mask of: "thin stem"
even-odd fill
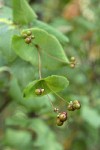
[[[53,111],[55,107],[54,106],[48,94],[47,95],[47,96],[49,100],[49,102],[50,102],[53,109]]]
[[[60,95],[55,92],[49,87],[53,93],[57,96],[64,102],[68,103],[68,104],[70,103],[66,102],[66,100],[60,96]]]
[[[8,106],[10,102],[10,98],[6,96],[5,97],[5,101],[4,102],[0,108],[0,113]]]
[[[9,77],[10,80],[12,76],[12,74],[9,68],[10,67],[5,66],[1,67],[0,68],[0,74],[4,72],[4,73],[8,73]]]
[[[50,57],[63,63],[67,63],[65,62],[59,58],[56,57],[51,55],[52,54],[46,53],[46,55]],[[43,51],[42,51],[43,53],[45,52]],[[69,65],[69,62],[68,63]]]
[[[38,63],[39,67],[38,65],[39,69],[39,78],[41,79],[42,78],[41,71],[41,62],[40,53],[38,49]]]
[[[60,95],[55,92],[53,93],[58,96],[62,101],[68,103],[68,104],[70,103],[66,102],[66,100],[60,96]]]

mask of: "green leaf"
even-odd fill
[[[1,23],[1,18],[12,19],[12,9],[8,7],[4,6],[3,6],[1,7],[0,8],[0,21]]]
[[[41,150],[63,150],[62,146],[58,143],[60,142],[57,142],[55,134],[51,131],[51,129],[45,124],[46,123],[42,121],[44,120],[38,119],[33,119],[30,125],[30,129],[31,127],[37,134],[37,138],[35,142],[34,143],[34,147],[35,145],[36,149]]]
[[[34,149],[43,150],[49,149],[47,150],[62,150],[62,146],[57,141],[55,134],[52,131],[46,124],[43,120],[38,118],[30,119],[26,118],[26,123],[25,123],[25,118],[24,120],[20,118],[20,119],[15,116],[15,119],[14,117],[9,119],[6,120],[8,120],[6,124],[6,125],[14,127],[12,128],[7,128],[5,134],[4,138],[5,142],[6,145],[19,150],[25,149],[23,150],[30,150]],[[22,121],[24,121],[24,123],[25,125],[21,124],[23,123]]]
[[[13,100],[14,101],[18,103],[19,104],[20,104],[26,108],[27,108],[27,110],[31,111],[35,110],[37,112],[38,110],[40,114],[41,111],[46,111],[46,112],[50,110],[51,109],[51,105],[48,100],[48,97],[47,96],[37,97],[31,97],[25,100],[23,97],[23,94],[18,83],[17,79],[15,78],[13,78],[10,83],[9,94]],[[54,96],[49,94],[49,96],[53,102],[55,100]],[[14,123],[18,122],[19,121],[15,121],[14,119]],[[22,122],[24,123],[23,119]]]
[[[55,36],[61,43],[65,45],[68,41],[69,43],[69,41],[68,37],[63,34],[51,26],[43,22],[38,20],[34,20],[33,23],[33,24],[34,27],[38,27],[45,30],[49,33]]]
[[[24,114],[24,115],[24,116],[18,115],[19,116],[16,115],[18,112],[18,110],[17,109],[15,113],[16,114],[11,115],[13,116],[7,118],[5,122],[6,126],[10,127],[11,126],[19,127],[18,126],[20,127],[27,128],[29,124],[29,121],[27,117],[26,117],[24,113],[25,112],[22,112],[20,109],[19,111],[21,111],[21,112],[22,113]]]
[[[6,66],[2,66],[2,67],[0,67],[0,89],[2,89],[1,91],[3,91],[3,89],[7,89],[7,87],[9,87],[9,84],[10,84],[10,79],[12,75],[11,75],[11,71],[10,68]],[[3,101],[3,99],[0,100]],[[4,96],[4,93],[3,93]],[[2,93],[2,92],[1,92]]]
[[[52,108],[47,96],[45,95],[46,96],[38,97],[31,97],[25,100],[24,98],[19,102],[26,108],[28,109],[26,110],[33,111],[34,110],[35,111],[39,114],[41,114],[41,112],[44,113],[42,112],[48,113],[46,112],[51,112],[52,110]],[[49,95],[50,98],[53,102],[55,100],[54,96],[50,94]]]
[[[11,73],[10,72],[10,71],[9,67],[5,66],[1,66],[3,67],[0,67],[0,73],[5,72]]]
[[[83,106],[85,107],[82,107],[82,115],[83,119],[91,125],[96,128],[99,128],[100,126],[100,117],[96,110],[93,109],[87,106]]]
[[[10,67],[12,68],[10,68],[14,76],[17,78],[18,82],[19,83],[21,88],[25,87],[29,82],[34,80],[34,78],[35,80],[37,76],[36,75],[37,72],[36,72],[34,67],[30,64],[28,62],[24,61],[21,59],[17,58],[11,65]]]
[[[7,129],[5,135],[5,144],[9,146],[14,147],[20,150],[25,149],[25,150],[30,149],[30,145],[32,140],[32,136],[28,131],[18,130],[11,129]]]
[[[52,75],[53,76],[49,76],[49,77],[38,80],[36,80],[30,83],[24,90],[24,96],[27,97],[32,96],[36,97],[41,96],[48,94],[52,92],[53,93],[58,92],[62,90],[67,87],[69,83],[67,79],[68,78],[66,78],[62,76]],[[36,89],[40,89],[40,88],[44,89],[44,90],[43,94],[39,95],[36,95],[35,91]]]
[[[49,34],[43,30],[37,28],[33,28],[31,29],[30,29],[35,37],[35,38],[31,44],[29,44],[25,43],[25,41],[21,36],[15,35],[12,40],[12,46],[17,55],[21,57],[23,59],[29,62],[34,65],[38,65],[38,53],[39,49],[34,45],[38,45],[38,46],[40,49],[40,54],[42,63],[42,67],[43,66],[50,69],[57,69],[55,68],[63,66],[70,63],[62,47],[59,42],[55,37],[50,34]],[[25,33],[28,30],[24,30]]]
[[[20,36],[16,36],[16,34],[13,38],[12,43],[12,47],[18,56],[19,56],[24,60],[29,62],[33,65],[35,65],[39,62],[37,62],[38,56],[37,50],[35,46],[33,45],[29,45],[25,43],[23,38]]]
[[[68,79],[62,76],[61,76],[54,75],[50,76],[46,78],[45,79],[46,83],[49,88],[50,89],[55,92],[58,92],[62,90],[68,86],[69,82],[70,81],[66,80]]]
[[[4,25],[2,29],[1,27],[0,34],[0,50],[4,57],[7,61],[7,62],[11,62],[12,61],[16,58],[16,54],[15,53],[12,49],[11,47],[12,37],[14,34],[18,32],[17,29],[16,29],[12,26],[9,25],[5,25],[5,27]],[[5,42],[6,40],[6,44]]]
[[[14,23],[21,24],[27,24],[31,22],[38,17],[36,15],[35,13],[28,4],[26,0],[13,0],[13,19]]]

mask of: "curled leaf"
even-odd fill
[[[49,77],[38,80],[36,80],[30,83],[24,90],[24,97],[34,96],[34,97],[46,95],[46,94],[58,92],[62,90],[68,86],[69,82],[70,81],[66,80],[68,79],[62,76],[52,75],[53,76],[49,76]],[[37,95],[35,91],[36,89],[40,89],[40,88],[44,89],[44,91],[41,95]]]

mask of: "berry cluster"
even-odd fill
[[[31,31],[29,30],[27,31],[21,33],[23,34],[21,34],[24,39],[25,39],[25,43],[30,44],[32,41],[32,39],[36,38],[33,36]]]
[[[56,122],[57,126],[62,126],[65,121],[67,120],[68,116],[67,117],[67,112],[61,112],[63,113],[59,113],[57,116],[57,118]],[[69,111],[72,111],[77,110],[81,108],[81,105],[79,101],[77,100],[72,101],[74,102],[70,101],[67,107],[68,112]],[[57,108],[56,109],[57,111]]]
[[[75,68],[76,64],[76,61],[75,57],[71,57],[70,62],[70,66],[71,68]]]
[[[74,100],[73,103],[71,100],[67,108],[69,111],[73,111],[81,108],[81,104],[80,103],[78,100]]]
[[[58,113],[57,116],[56,122],[57,126],[62,126],[67,119],[68,118],[67,113],[68,112],[60,112],[59,114],[59,109],[57,108],[53,108],[55,113]],[[70,101],[68,104],[67,109],[68,111],[72,111],[77,110],[81,108],[81,105],[79,101],[77,100],[73,100],[75,101]],[[35,94],[38,95],[38,96],[43,94],[45,90],[42,88],[39,88],[35,89]],[[52,102],[51,103],[53,107],[54,107],[52,103]],[[51,101],[50,99],[49,97],[48,97],[50,101]]]
[[[59,126],[62,126],[63,124],[67,119],[67,112],[61,112],[63,113],[59,113],[57,116],[56,124]]]

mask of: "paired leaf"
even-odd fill
[[[51,76],[49,76],[49,77],[38,80],[36,80],[30,83],[24,90],[24,96],[27,97],[31,96],[38,97],[38,95],[36,95],[35,91],[36,89],[40,89],[40,88],[44,89],[44,91],[42,95],[39,96],[42,96],[48,94],[52,92],[53,93],[58,92],[62,90],[67,87],[69,83],[67,79],[67,78],[61,76],[53,75]]]
[[[13,77],[10,83],[9,94],[11,98],[12,99],[18,103],[19,104],[23,106],[28,110],[30,111],[34,111],[33,110],[37,112],[38,110],[40,114],[43,110],[44,111],[46,112],[50,111],[51,107],[50,108],[50,104],[48,100],[46,95],[44,96],[39,97],[35,97],[33,96],[29,98],[26,100],[23,98],[23,94],[21,90],[21,86],[20,88],[19,83],[17,79]],[[55,97],[53,95],[49,94],[49,96],[52,100],[53,102],[55,99]],[[14,123],[18,123],[18,119],[16,122],[14,119]],[[19,122],[24,123],[24,120],[20,119],[23,120]],[[1,98],[0,100],[2,100]]]
[[[49,34],[45,31],[37,28],[33,28],[31,29],[30,29],[35,37],[35,38],[31,44],[26,44],[25,41],[21,36],[15,35],[12,40],[12,46],[17,55],[21,57],[23,59],[29,62],[33,65],[38,65],[38,52],[40,48],[40,52],[42,64],[45,67],[51,69],[56,69],[58,67],[65,66],[63,65],[69,64],[69,62],[66,55],[65,54],[63,49],[59,42],[55,37],[50,34]],[[38,45],[39,49],[35,46],[36,45]],[[24,32],[26,31],[28,30],[24,30]]]
[[[66,37],[68,36],[66,36],[51,26],[43,22],[38,20],[34,20],[33,23],[34,28],[35,27],[39,27],[39,28],[43,29],[49,33],[55,36],[61,43],[65,45],[68,41],[69,43],[69,39]]]
[[[69,40],[67,37],[52,27],[48,25],[47,24],[40,21],[36,20],[37,17],[35,13],[28,4],[26,0],[13,0],[13,20],[15,23],[22,24],[27,24],[31,22],[33,22],[33,26],[36,27],[38,27],[45,30],[50,33],[54,35],[62,44],[66,44]]]
[[[28,4],[26,0],[13,0],[13,20],[15,23],[22,24],[27,24],[31,22],[38,17],[36,15],[35,13]]]

